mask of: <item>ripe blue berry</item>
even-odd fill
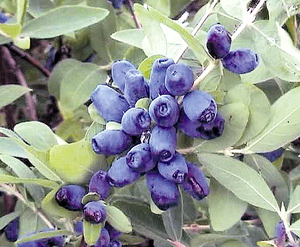
[[[95,242],[94,247],[108,247],[110,243],[110,236],[108,230],[106,228],[102,228],[100,236],[96,243]]]
[[[114,228],[107,222],[105,223],[105,227],[109,233],[110,238],[111,240],[116,239],[123,234],[121,233],[123,232],[118,231]]]
[[[122,243],[119,241],[121,240],[115,239],[111,241],[109,245],[109,247],[122,247]]]
[[[188,173],[185,181],[181,184],[184,189],[185,190],[195,198],[195,199],[200,200],[207,196],[209,193],[209,187],[207,183],[206,179],[199,166],[192,164],[194,163],[187,163],[188,167]]]
[[[258,153],[268,159],[270,162],[274,162],[276,160],[280,157],[282,156],[284,149],[282,148],[281,148],[274,150],[274,151],[262,153]]]
[[[126,185],[130,184],[137,180],[140,176],[140,173],[132,170],[133,169],[130,169],[126,162],[126,157],[121,157],[119,158],[114,160],[109,170],[108,169],[107,179],[111,186],[118,187],[122,187]]]
[[[129,135],[133,136],[137,136],[141,134],[150,127],[151,121],[150,115],[148,113],[145,109],[141,108],[131,108],[124,114],[121,121],[122,129],[123,131]]]
[[[212,57],[216,59],[223,58],[229,53],[231,44],[231,38],[228,32],[223,25],[219,24],[214,24],[216,25],[211,26],[207,34],[207,41],[206,45],[209,52]]]
[[[154,99],[151,103],[149,107],[149,113],[152,120],[158,125],[162,127],[171,127],[178,121],[179,115],[179,106],[177,102],[172,96],[168,95],[161,95]]]
[[[216,118],[211,122],[207,123],[201,123],[197,130],[199,134],[199,137],[205,140],[210,140],[218,137],[222,135],[224,128],[225,121],[221,115],[217,114]]]
[[[124,95],[126,99],[131,107],[134,107],[136,102],[141,98],[148,98],[149,96],[149,86],[144,77],[137,69],[130,69],[125,75],[125,84]]]
[[[174,64],[174,60],[170,58],[159,58],[153,63],[150,74],[149,86],[150,92],[150,99],[154,99],[160,95],[162,95],[166,94],[170,95],[170,92],[166,89],[165,82],[166,71],[169,66],[173,64]]]
[[[185,159],[180,153],[176,153],[175,155],[169,162],[165,163],[162,162],[158,163],[158,170],[161,175],[167,179],[176,183],[182,183],[185,179],[187,175],[188,171],[188,169],[187,164]]]
[[[119,61],[115,61],[112,65],[111,74],[112,72],[112,78],[114,83],[120,90],[120,91],[124,92],[125,84],[125,75],[128,71],[132,69],[136,69],[134,65],[128,61],[126,60],[117,60]],[[120,3],[120,0],[116,0],[118,1],[114,1],[112,2]],[[122,6],[120,5],[122,4],[118,5],[116,6]]]
[[[242,74],[248,73],[252,71],[257,67],[259,63],[259,59],[257,54],[251,50],[245,48],[241,48],[234,51],[229,52],[222,60],[222,63],[225,68],[233,73]]]
[[[178,204],[179,192],[177,186],[174,182],[168,180],[162,176],[156,171],[151,171],[146,174],[146,183],[151,194],[151,197],[153,201],[158,208],[162,210],[166,210],[171,207],[179,205]]]
[[[83,221],[81,220],[79,221],[77,221],[74,226],[74,228],[75,232],[79,234],[83,234]]]
[[[6,14],[2,13],[0,13],[0,23],[2,24],[7,22],[8,20],[8,16]]]
[[[92,147],[93,149],[97,154],[112,155],[118,154],[127,149],[128,149],[132,142],[132,138],[123,131],[121,130],[109,130],[109,129],[101,132],[96,135],[92,138]]]
[[[84,220],[91,223],[92,224],[97,224],[102,222],[106,219],[107,215],[107,212],[105,206],[102,202],[98,201],[92,201],[85,204],[85,205],[83,209],[83,216]]]
[[[149,171],[154,168],[156,164],[152,158],[151,150],[150,149],[150,145],[146,143],[142,143],[135,146],[127,153],[126,158],[126,162],[129,167],[133,170],[139,172],[145,172]]]
[[[123,115],[129,108],[129,104],[123,95],[122,95],[113,89],[106,85],[98,85],[92,93],[91,95],[91,99],[95,107],[101,116],[107,121],[113,121],[118,122],[120,123]]]
[[[175,127],[186,135],[195,138],[199,138],[200,136],[200,134],[198,130],[197,130],[201,123],[197,121],[194,122],[189,119],[186,115],[183,110],[181,110],[179,119]]]
[[[206,123],[210,122],[214,120],[217,114],[217,105],[215,101],[211,95],[206,92],[197,90],[195,90],[185,95],[183,99],[183,108],[186,115],[192,122],[196,122],[197,121]]]
[[[9,223],[5,228],[4,230],[5,234],[7,240],[11,242],[15,242],[18,239],[19,235],[19,217],[16,217],[15,219],[10,222]]]
[[[102,170],[100,170],[94,174],[90,180],[89,185],[89,192],[96,192],[100,195],[100,199],[106,199],[109,195],[111,187],[107,181],[107,172]]]
[[[185,64],[179,63],[178,64],[174,64],[169,66],[166,72],[165,83],[165,85],[170,94],[174,96],[180,95],[184,95],[192,88],[193,84],[193,73],[191,69],[187,66]]]
[[[175,154],[176,142],[176,129],[173,127],[168,128],[157,126],[155,126],[152,130],[150,140],[149,142],[152,155],[154,160],[158,162],[167,162],[171,160]]]
[[[82,210],[83,206],[81,202],[81,201],[83,197],[86,193],[85,189],[82,186],[78,185],[65,185],[60,188],[56,193],[55,198],[58,204],[59,205],[69,210],[74,211],[78,211]]]

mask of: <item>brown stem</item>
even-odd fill
[[[129,8],[135,23],[136,27],[140,29],[142,27],[135,13],[133,6],[132,0],[127,0]]]
[[[14,45],[10,44],[5,46],[12,52],[23,59],[31,64],[35,67],[42,73],[47,77],[49,77],[51,73],[50,71],[43,66],[34,58],[29,54],[23,51]]]
[[[28,85],[20,68],[12,56],[8,48],[6,47],[2,47],[3,60],[4,58],[12,71],[14,71],[15,76],[17,77],[18,81],[22,86],[27,87],[28,87]],[[29,109],[29,113],[31,118],[31,120],[37,121],[37,117],[35,105],[33,98],[30,93],[26,93],[25,96],[27,105]]]

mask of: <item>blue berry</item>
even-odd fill
[[[176,153],[175,155],[169,162],[165,163],[162,162],[158,163],[158,170],[161,175],[167,179],[176,183],[182,183],[185,179],[187,175],[188,171],[188,169],[187,164],[185,159],[180,153]]]
[[[284,149],[282,148],[278,148],[280,149],[277,149],[273,151],[262,153],[258,153],[268,159],[270,162],[274,162],[276,160],[280,157],[282,156]]]
[[[173,182],[168,180],[161,175],[156,171],[151,171],[146,174],[146,183],[151,194],[151,197],[153,201],[158,208],[162,210],[166,210],[171,207],[179,205],[178,204],[179,192],[176,183]]]
[[[99,239],[97,241],[94,245],[94,247],[108,247],[110,243],[110,237],[109,233],[107,229],[103,227],[101,231],[101,233]]]
[[[181,110],[179,120],[176,125],[176,128],[182,132],[186,135],[195,138],[199,138],[200,136],[200,134],[198,130],[197,130],[201,123],[197,121],[194,122],[192,121],[188,118],[183,110]]]
[[[184,95],[192,88],[193,84],[193,73],[191,69],[187,66],[185,64],[179,63],[178,64],[174,64],[169,66],[166,72],[165,83],[165,85],[168,91],[174,96],[180,95]]]
[[[7,22],[8,20],[8,16],[6,14],[2,13],[0,13],[0,23],[2,24]]]
[[[217,105],[214,99],[211,95],[206,92],[197,90],[195,90],[185,95],[183,99],[183,109],[187,117],[193,122],[199,121],[202,122],[206,123],[210,122],[214,120],[217,114]]]
[[[223,67],[230,71],[237,74],[243,74],[248,73],[252,71],[257,67],[259,63],[259,59],[257,54],[251,50],[245,48],[241,48],[234,51],[229,52],[222,60]]]
[[[75,233],[76,232],[79,234],[83,234],[83,221],[81,220],[79,221],[77,221],[74,226]]]
[[[195,199],[200,200],[206,197],[209,193],[209,187],[207,183],[206,179],[200,168],[196,165],[188,162],[187,164],[188,166],[188,173],[185,181],[181,184],[184,189],[185,190],[195,198]]]
[[[107,179],[111,186],[118,187],[122,187],[126,185],[130,184],[137,180],[140,176],[140,173],[132,170],[133,169],[130,169],[126,162],[126,157],[121,157],[119,158],[114,160],[109,170],[108,169]]]
[[[81,201],[83,197],[86,193],[85,189],[82,186],[78,185],[65,185],[60,188],[56,193],[55,198],[58,204],[59,205],[69,210],[74,211],[78,211],[82,210],[83,206],[81,202]]]
[[[145,109],[141,108],[131,108],[124,114],[121,121],[122,129],[123,131],[129,135],[133,136],[137,136],[141,134],[150,127],[151,121],[150,115],[148,113]]]
[[[165,94],[170,95],[165,85],[165,81],[166,71],[169,66],[173,64],[174,64],[174,60],[170,58],[159,58],[153,63],[150,74],[149,86],[150,92],[150,99],[154,99],[160,95],[164,95]]]
[[[121,130],[109,130],[109,129],[101,132],[96,135],[92,138],[92,147],[93,149],[97,154],[112,155],[118,154],[127,149],[128,149],[132,142],[132,138],[123,131]]]
[[[148,98],[149,96],[149,86],[144,77],[137,69],[130,69],[125,75],[125,84],[124,95],[126,99],[131,107],[134,107],[136,102],[141,98]]]
[[[101,116],[107,121],[113,121],[118,122],[120,123],[123,115],[129,108],[129,104],[123,95],[122,95],[113,89],[106,85],[98,85],[92,93],[91,95],[91,99],[95,107]]]
[[[102,202],[98,201],[93,201],[86,203],[83,209],[83,216],[84,220],[92,224],[98,224],[102,222],[106,219],[107,215],[107,212],[105,206]]]
[[[219,24],[214,24],[216,25],[211,26],[207,34],[207,41],[206,45],[209,52],[212,57],[216,59],[223,58],[229,53],[231,44],[231,38],[228,32],[223,25]]]
[[[127,164],[132,170],[140,172],[145,172],[149,171],[154,168],[156,164],[152,158],[151,150],[150,149],[150,145],[146,143],[142,143],[135,146],[127,153],[126,158],[126,162]]]
[[[93,175],[90,180],[89,185],[89,192],[96,192],[100,195],[100,199],[106,199],[109,195],[111,187],[107,181],[107,172],[102,170],[100,170],[94,174]]]
[[[112,4],[113,8],[117,9],[121,8],[122,3],[123,4],[125,0],[109,0]]]
[[[224,128],[225,121],[221,115],[217,114],[216,118],[211,122],[207,123],[201,123],[197,130],[199,134],[199,137],[205,140],[210,140],[218,137],[222,135]]]
[[[162,127],[171,127],[178,121],[179,115],[179,106],[177,102],[172,96],[168,95],[161,95],[154,99],[151,103],[149,107],[149,113],[152,120],[158,125]]]
[[[105,227],[109,233],[110,238],[111,240],[116,239],[123,234],[122,233],[122,232],[119,231],[114,228],[107,222],[105,223]]]
[[[275,229],[275,234],[277,239],[281,239],[285,238],[286,232],[285,227],[283,221],[279,221],[276,226]]]
[[[122,243],[119,241],[121,240],[115,239],[111,241],[109,245],[109,247],[122,247]]]
[[[152,155],[155,161],[160,162],[167,162],[171,160],[175,154],[176,142],[176,129],[173,127],[168,128],[157,126],[155,126],[152,130],[150,140],[149,142]]]
[[[18,239],[19,235],[19,217],[16,217],[15,219],[8,223],[4,230],[5,234],[7,240],[11,242],[15,242]]]
[[[112,72],[112,78],[114,82],[114,83],[120,90],[120,91],[124,92],[125,86],[125,75],[128,71],[132,69],[136,69],[134,65],[128,61],[126,60],[117,60],[119,61],[115,61],[112,65],[111,74]],[[120,0],[117,0],[112,2],[118,3],[122,2]],[[121,6],[121,4],[119,5],[115,5],[117,6]]]

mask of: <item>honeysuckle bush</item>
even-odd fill
[[[197,201],[181,190],[179,205],[164,212],[157,209],[151,200],[144,178],[130,185],[114,190],[105,202],[110,213],[110,221],[126,233],[120,238],[124,244],[133,245],[142,243],[147,239],[153,239],[156,246],[285,246],[276,236],[275,227],[281,220],[285,230],[286,245],[298,246],[300,233],[299,145],[291,142],[300,137],[300,53],[298,47],[300,5],[298,0],[281,1],[218,0],[209,1],[193,16],[172,20],[190,1],[186,0],[156,0],[136,1],[134,8],[138,29],[127,2],[115,10],[107,0],[66,1],[60,0],[1,0],[0,5],[10,16],[9,22],[0,25],[0,44],[12,43],[22,49],[29,49],[31,39],[52,39],[71,48],[71,58],[63,60],[55,66],[46,84],[48,89],[47,94],[56,98],[63,121],[53,129],[40,121],[25,121],[15,124],[13,131],[1,126],[0,149],[0,190],[17,197],[15,211],[0,218],[0,230],[15,218],[20,216],[20,231],[17,243],[52,236],[66,235],[66,246],[80,246],[82,234],[76,234],[73,224],[82,218],[82,213],[69,211],[57,205],[54,199],[55,192],[64,184],[78,184],[87,186],[93,173],[100,169],[107,170],[115,157],[95,154],[91,148],[91,138],[101,130],[121,128],[118,123],[106,122],[91,105],[87,106],[91,93],[96,86],[110,81],[110,69],[113,62],[120,59],[128,59],[148,80],[152,64],[158,57],[169,57],[188,65],[194,70],[194,88],[211,93],[218,104],[218,110],[226,120],[223,135],[212,140],[193,139],[179,132],[177,138],[177,151],[201,167],[208,179],[210,192],[207,198]],[[245,74],[234,74],[224,69],[220,60],[211,58],[206,49],[206,32],[214,23],[222,23],[231,34],[231,49],[246,47],[257,53],[259,58],[259,66],[252,72]],[[1,85],[0,90],[0,107],[7,105],[28,92],[36,94],[38,90],[16,85]],[[87,243],[93,244],[99,235],[100,227],[85,223],[83,233]],[[260,154],[275,150],[284,147],[284,153],[272,163]],[[16,246],[8,241],[2,233],[0,240],[1,246]],[[137,105],[145,108],[149,107],[149,99],[138,100]],[[47,228],[54,230],[25,237],[28,233],[38,231]],[[96,194],[87,194],[84,203],[98,198]]]

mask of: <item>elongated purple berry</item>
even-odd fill
[[[161,175],[167,179],[176,183],[182,183],[185,179],[187,175],[188,171],[188,167],[185,159],[180,153],[176,153],[175,155],[169,162],[165,163],[162,162],[158,163],[158,170]]]
[[[209,193],[209,187],[205,177],[199,166],[189,162],[187,163],[188,167],[188,173],[186,179],[181,185],[188,193],[192,195],[195,199],[200,200],[206,197]]]
[[[82,210],[83,206],[81,202],[81,201],[83,197],[86,193],[85,189],[82,186],[78,185],[65,185],[60,188],[56,193],[55,198],[58,204],[59,205],[69,210],[74,211],[78,211]]]
[[[122,244],[120,240],[116,239],[115,239],[111,241],[109,245],[109,247],[122,247]]]
[[[234,51],[229,52],[222,60],[223,67],[230,71],[237,74],[243,74],[248,73],[254,70],[259,64],[259,59],[257,54],[251,50],[245,48],[241,48]]]
[[[123,115],[129,108],[129,104],[123,95],[122,95],[113,89],[106,85],[98,85],[92,93],[91,95],[91,99],[95,107],[101,116],[107,121],[113,121],[118,122],[120,123]]]
[[[151,150],[150,149],[150,145],[146,143],[142,143],[135,146],[127,153],[126,158],[126,162],[129,167],[133,170],[139,172],[145,172],[149,171],[155,167],[156,163],[152,158]]]
[[[16,242],[19,236],[19,217],[16,217],[15,219],[8,223],[4,230],[6,239],[11,242]]]
[[[210,122],[214,120],[217,114],[217,105],[214,99],[211,95],[206,92],[197,90],[195,90],[185,95],[183,99],[183,109],[187,117],[193,122],[199,121],[200,122],[206,123]]]
[[[117,60],[119,61],[115,61],[112,65],[111,74],[112,72],[112,78],[115,85],[119,88],[121,92],[124,92],[125,86],[125,75],[128,71],[132,69],[136,69],[134,65],[130,62],[127,60]],[[121,3],[121,1],[119,0],[114,0],[113,3]],[[120,4],[116,5],[116,6],[120,6],[122,4],[118,5]]]
[[[130,184],[137,180],[140,176],[140,173],[132,170],[127,164],[126,161],[126,157],[121,157],[119,158],[114,160],[109,170],[108,169],[107,179],[110,185],[114,187],[122,187],[126,185]]]
[[[90,180],[89,185],[89,192],[96,192],[100,195],[100,199],[106,199],[109,195],[111,187],[107,181],[107,172],[102,170],[100,170],[94,174],[93,175]]]
[[[149,86],[150,92],[150,99],[154,99],[160,95],[164,95],[165,94],[170,95],[170,93],[167,89],[165,85],[165,81],[166,71],[169,66],[173,64],[174,64],[174,60],[170,58],[159,58],[153,63],[152,68],[150,74]]]
[[[110,243],[110,237],[109,233],[107,229],[103,227],[101,231],[101,233],[99,239],[97,241],[94,245],[94,247],[108,247]]]
[[[158,162],[167,162],[171,160],[175,154],[176,142],[176,129],[173,127],[168,128],[157,126],[155,126],[152,130],[150,140],[149,142],[152,155],[153,159]]]
[[[93,224],[97,224],[102,222],[106,219],[107,215],[107,212],[105,206],[102,202],[98,201],[93,201],[86,203],[83,209],[83,218],[84,220]]]
[[[121,130],[112,130],[108,129],[101,132],[96,135],[92,138],[92,147],[93,149],[97,154],[112,155],[118,154],[127,149],[128,149],[132,142],[132,138],[123,131]]]
[[[199,134],[199,137],[205,140],[210,140],[218,137],[222,135],[224,129],[225,121],[221,115],[219,114],[217,114],[216,118],[212,121],[208,123],[201,123],[197,130]]]
[[[228,32],[223,25],[219,24],[214,24],[216,25],[211,26],[207,34],[207,41],[206,45],[209,52],[212,57],[216,59],[221,58],[223,58],[229,53],[231,44],[231,38]]]
[[[179,115],[179,106],[177,102],[172,96],[168,95],[161,95],[152,101],[149,107],[149,113],[152,120],[158,125],[162,127],[171,127],[178,121]]]
[[[282,148],[278,148],[280,149],[277,149],[273,151],[262,153],[258,153],[268,159],[270,162],[274,162],[276,160],[280,157],[282,156],[284,149]]]
[[[131,107],[134,107],[136,102],[141,98],[148,98],[149,96],[149,86],[143,75],[136,69],[130,69],[125,75],[125,84],[124,95],[126,99]]]
[[[177,206],[178,204],[179,192],[176,183],[172,182],[173,181],[168,180],[162,176],[156,171],[151,171],[146,174],[146,183],[151,194],[151,197],[153,201],[158,208],[162,210],[166,210],[171,207]]]
[[[170,93],[173,96],[184,95],[192,88],[193,84],[193,73],[191,69],[187,66],[185,64],[179,63],[178,64],[174,64],[169,66],[166,72],[165,83],[165,85],[167,89]]]
[[[151,121],[150,115],[149,114],[145,109],[141,108],[131,108],[123,115],[121,123],[122,126],[122,130],[129,135],[133,136],[137,136],[141,134],[150,127]]]
[[[123,234],[122,233],[122,232],[119,231],[114,228],[107,222],[105,223],[105,227],[109,233],[110,238],[111,240],[116,239]]]

